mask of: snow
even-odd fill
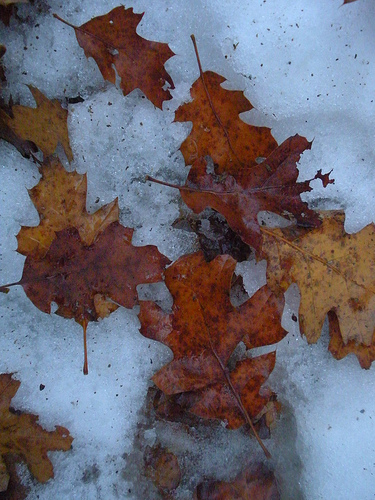
[[[255,108],[241,117],[251,123],[269,126],[278,142],[296,133],[314,140],[312,150],[304,153],[299,166],[301,180],[313,177],[318,169],[332,170],[336,183],[324,189],[315,181],[313,191],[304,197],[312,207],[346,209],[346,231],[355,232],[374,220],[375,36],[375,2],[362,0],[343,6],[340,0],[231,0],[153,0],[137,0],[125,5],[145,14],[137,32],[146,38],[168,43],[176,55],[165,64],[176,85],[172,100],[164,103],[163,110],[156,109],[137,89],[125,98],[118,89],[104,81],[94,61],[86,59],[72,29],[51,17],[53,12],[77,26],[118,6],[118,2],[99,0],[35,1],[34,5],[21,5],[9,28],[1,27],[1,40],[7,47],[4,62],[8,84],[6,91],[23,104],[35,105],[26,84],[35,85],[50,98],[58,98],[66,106],[68,97],[81,96],[85,102],[69,105],[69,130],[74,157],[73,168],[88,173],[88,210],[94,210],[118,196],[122,223],[135,228],[134,245],[154,244],[172,260],[197,248],[194,235],[171,227],[182,207],[178,191],[145,182],[146,174],[179,184],[188,174],[178,148],[191,129],[189,124],[173,123],[175,109],[189,98],[189,89],[199,74],[189,34],[196,36],[203,66],[228,78],[225,88],[243,89]],[[89,376],[82,376],[83,348],[81,328],[75,322],[38,311],[18,286],[0,298],[1,336],[0,372],[13,372],[22,383],[12,406],[39,415],[41,424],[50,430],[56,425],[66,426],[74,438],[72,452],[51,454],[56,478],[43,485],[33,482],[30,499],[74,499],[157,498],[156,493],[148,492],[137,475],[142,459],[138,449],[140,440],[152,444],[157,437],[179,454],[189,477],[181,489],[180,498],[192,498],[187,491],[205,477],[232,478],[250,457],[263,458],[253,440],[240,431],[229,432],[219,426],[208,432],[205,427],[194,429],[188,437],[179,427],[154,422],[149,430],[144,405],[150,377],[171,358],[168,349],[139,335],[138,309],[118,311],[88,328]],[[362,371],[354,355],[337,362],[329,353],[327,325],[317,345],[307,345],[291,317],[298,312],[298,288],[290,287],[282,324],[290,333],[277,347],[277,363],[269,382],[283,405],[283,413],[268,444],[285,499],[371,500],[375,498],[375,370]],[[38,168],[2,141],[0,181],[0,282],[15,282],[21,275],[24,258],[15,252],[20,225],[36,225],[39,219],[26,191],[39,181]],[[265,281],[265,263],[246,262],[237,266],[250,295]],[[142,286],[141,296],[171,304],[164,286]]]

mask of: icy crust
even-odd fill
[[[35,106],[26,84],[35,85],[50,98],[58,98],[69,110],[69,131],[75,159],[71,167],[88,174],[88,210],[94,210],[118,196],[121,223],[135,227],[134,244],[156,244],[171,260],[196,248],[196,236],[171,227],[181,208],[178,192],[145,181],[146,174],[181,184],[188,173],[178,148],[190,130],[190,124],[173,124],[174,110],[189,97],[189,90],[198,73],[189,34],[196,34],[203,66],[228,78],[226,88],[242,88],[255,107],[242,118],[255,124],[270,126],[278,142],[297,132],[314,141],[312,150],[303,154],[300,164],[300,179],[312,178],[318,168],[332,171],[336,182],[322,191],[317,182],[307,199],[313,207],[346,209],[346,230],[355,232],[374,219],[374,59],[373,46],[375,3],[371,0],[359,0],[340,8],[342,1],[272,0],[243,1],[183,0],[134,1],[130,6],[137,12],[146,11],[138,31],[143,37],[168,43],[176,54],[165,66],[175,82],[174,98],[158,111],[136,90],[124,98],[120,90],[103,81],[94,61],[86,59],[72,29],[52,18],[53,11],[77,26],[119,5],[115,2],[69,0],[63,3],[52,1],[19,6],[19,19],[12,18],[10,28],[2,27],[2,41],[8,47],[4,59],[9,91],[23,104]],[[144,402],[150,377],[171,358],[166,348],[140,337],[137,310],[117,310],[106,320],[88,327],[90,376],[82,377],[82,330],[75,322],[39,312],[26,298],[20,287],[0,299],[1,337],[0,372],[12,372],[23,382],[13,402],[13,407],[40,415],[40,423],[50,430],[56,423],[68,427],[74,439],[72,452],[51,454],[56,478],[45,485],[34,485],[30,498],[92,499],[141,498],[124,471],[130,467],[138,425],[144,418]],[[362,371],[353,355],[336,362],[327,351],[327,331],[316,345],[309,346],[298,332],[298,289],[290,288],[282,324],[290,332],[277,347],[277,363],[268,383],[278,394],[284,410],[268,447],[272,452],[284,498],[315,500],[329,498],[372,500],[373,496],[375,443],[374,369]],[[0,146],[0,282],[16,281],[21,275],[24,258],[16,253],[16,237],[21,225],[38,225],[38,217],[26,191],[39,181],[37,166],[22,158],[13,147],[3,142]],[[182,455],[182,461],[190,466],[192,485],[211,473],[225,480],[248,455],[251,440],[219,429],[208,439],[171,433],[160,424],[154,433]],[[265,263],[246,262],[237,266],[249,295],[264,283]],[[140,287],[141,298],[156,299],[165,308],[171,307],[169,293],[160,286]],[[79,96],[85,100],[72,105],[68,99]]]

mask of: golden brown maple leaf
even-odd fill
[[[226,421],[229,428],[237,428],[246,423],[250,425],[256,435],[252,420],[256,418],[270,399],[272,392],[264,390],[261,395],[259,390],[273,368],[275,361],[275,353],[239,361],[231,372],[227,369],[229,358],[240,341],[244,341],[248,348],[276,343],[286,334],[280,323],[283,301],[277,301],[266,285],[237,309],[231,304],[229,295],[231,281],[236,261],[227,255],[217,257],[209,263],[205,262],[202,252],[181,257],[165,272],[165,281],[174,299],[172,314],[168,314],[152,302],[141,302],[140,317],[142,334],[164,343],[173,351],[174,359],[152,378],[155,383],[165,394],[191,393],[192,397],[189,411],[204,418],[218,418]]]
[[[55,431],[50,432],[46,431],[37,423],[38,418],[36,415],[20,413],[20,414],[10,410],[10,404],[20,385],[19,381],[12,379],[12,374],[0,374],[0,491],[5,491],[8,486],[9,476],[4,467],[4,458],[9,454],[15,454],[21,457],[26,463],[30,471],[37,480],[43,483],[54,477],[53,468],[52,464],[47,455],[47,451],[55,451],[59,450],[66,451],[70,449],[73,438],[69,435],[69,431],[62,427],[56,427]]]
[[[65,21],[54,13],[54,17],[74,28],[79,45],[84,49],[87,58],[92,57],[96,62],[104,78],[114,84],[116,83],[116,71],[121,80],[120,86],[125,96],[138,87],[154,105],[162,109],[163,100],[168,100],[172,98],[169,90],[165,88],[167,83],[173,90],[174,84],[164,67],[165,62],[174,55],[172,51],[167,44],[147,40],[141,37],[136,33],[136,29],[144,14],[135,14],[132,8],[125,9],[122,5],[102,16],[96,17],[79,27],[73,25]]]
[[[1,117],[5,124],[20,138],[24,141],[29,141],[35,144],[42,152],[45,158],[51,155],[55,152],[58,142],[62,145],[69,162],[74,158],[70,147],[67,124],[68,111],[62,108],[58,100],[50,100],[41,92],[36,87],[28,86],[38,106],[34,108],[18,105],[11,106],[11,115],[2,112]]]
[[[351,352],[356,354],[362,367],[368,368],[375,357],[374,340],[375,316],[375,224],[370,224],[356,234],[349,234],[344,231],[344,212],[319,212],[323,222],[320,227],[313,229],[293,227],[282,229],[261,228],[263,239],[262,251],[268,262],[267,271],[267,283],[275,293],[282,293],[293,283],[297,283],[301,294],[299,316],[301,333],[305,335],[308,342],[316,342],[320,335],[325,318],[328,312],[331,337],[330,351],[339,358]]]
[[[191,165],[200,157],[210,156],[216,166],[216,172],[220,174],[226,172],[234,175],[237,171],[255,164],[257,157],[267,157],[277,147],[277,143],[273,137],[269,128],[250,125],[240,119],[239,114],[254,108],[241,91],[230,91],[225,89],[220,85],[226,80],[222,76],[210,71],[205,71],[194,83],[191,90],[192,102],[184,104],[176,110],[175,121],[182,122],[191,121],[193,125],[192,131],[180,148],[185,160],[186,164]]]
[[[18,252],[26,256],[31,256],[37,259],[43,258],[55,237],[55,233],[70,227],[76,227],[84,244],[91,245],[100,232],[113,222],[118,221],[119,215],[118,202],[117,198],[110,203],[102,207],[91,215],[86,211],[87,179],[86,173],[82,175],[75,172],[67,172],[56,157],[51,157],[45,161],[40,170],[42,176],[38,184],[33,188],[29,190],[30,197],[40,216],[40,222],[38,226],[32,227],[22,227],[17,236],[18,242]]]

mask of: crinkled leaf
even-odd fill
[[[33,188],[29,190],[30,197],[40,216],[40,224],[35,227],[22,227],[17,236],[18,242],[18,251],[24,255],[33,257],[37,259],[43,258],[55,237],[55,233],[64,229],[71,227],[78,229],[82,241],[88,246],[92,244],[100,232],[113,222],[118,221],[119,212],[117,199],[102,207],[93,214],[89,214],[86,209],[87,183],[86,173],[82,175],[75,172],[67,172],[57,158],[52,157],[45,161],[40,170],[42,177],[38,184]]]
[[[122,5],[114,9],[107,14],[96,17],[79,27],[68,24],[74,28],[79,45],[84,49],[86,57],[93,57],[97,64],[104,78],[114,84],[116,83],[116,72],[121,79],[120,86],[125,96],[137,88],[141,89],[149,100],[157,107],[162,108],[162,102],[172,98],[169,90],[165,88],[167,83],[172,90],[174,87],[172,79],[163,66],[174,54],[167,44],[147,40],[136,34],[136,29],[144,14],[135,14],[132,8],[125,9]]]
[[[11,374],[1,374],[0,379],[0,465],[4,463],[4,458],[9,454],[15,454],[21,457],[26,463],[30,471],[37,480],[43,483],[54,476],[52,463],[48,457],[46,452],[61,450],[66,451],[70,449],[73,438],[69,435],[69,431],[62,427],[56,427],[55,431],[49,432],[45,431],[37,422],[38,418],[36,415],[11,412],[9,407],[12,399],[19,388],[20,382],[13,379]],[[0,482],[3,492],[5,486],[7,487],[6,475],[0,466]]]
[[[130,308],[137,304],[138,300],[136,285],[143,283],[153,283],[162,279],[164,268],[170,261],[160,253],[155,246],[134,247],[131,243],[133,229],[123,227],[115,221],[98,235],[94,243],[88,246],[81,239],[77,229],[70,228],[56,233],[56,237],[42,260],[27,256],[22,277],[18,284],[22,285],[28,297],[42,311],[49,313],[52,301],[58,305],[57,314],[74,319],[81,324],[102,317],[102,301],[95,298],[99,294],[119,305]],[[96,300],[100,307],[96,307]]]
[[[297,135],[286,140],[266,159],[261,163],[238,172],[235,176],[225,174],[221,176],[207,171],[207,163],[205,159],[201,158],[196,161],[190,171],[185,186],[177,186],[165,183],[170,186],[179,188],[184,201],[195,213],[199,213],[209,206],[223,215],[232,229],[239,234],[243,241],[259,252],[261,243],[260,227],[257,218],[259,211],[270,211],[280,215],[293,214],[299,224],[303,226],[319,226],[321,222],[316,212],[308,208],[308,204],[301,200],[301,193],[311,191],[310,180],[297,182],[298,173],[297,164],[302,153],[311,147],[311,143],[301,136]],[[333,181],[329,179],[329,174],[322,175],[320,169],[314,178],[320,178],[325,186]],[[156,179],[148,178],[153,181]]]
[[[34,108],[18,105],[13,106],[11,116],[3,112],[1,114],[1,121],[18,137],[23,141],[28,141],[36,145],[43,153],[45,157],[52,155],[56,150],[58,143],[62,144],[66,155],[69,161],[73,160],[73,155],[70,147],[67,124],[68,111],[62,108],[58,100],[50,100],[41,92],[36,87],[28,86],[38,106]],[[10,139],[8,142],[14,143]]]
[[[182,257],[167,269],[165,281],[174,299],[172,314],[167,314],[152,302],[141,302],[140,318],[142,334],[166,344],[173,352],[175,358],[152,378],[155,383],[165,394],[175,394],[189,391],[195,393],[190,406],[190,411],[205,418],[218,418],[227,421],[229,428],[238,428],[247,421],[241,406],[245,407],[251,418],[256,418],[271,396],[270,391],[259,392],[262,385],[273,368],[276,356],[273,352],[259,357],[240,361],[230,373],[227,366],[230,357],[238,343],[243,340],[249,348],[278,342],[286,333],[282,328],[280,322],[283,300],[277,300],[265,286],[238,308],[234,307],[230,301],[230,285],[236,262],[230,256],[219,256],[209,263],[205,262],[201,252]]]
[[[344,212],[321,212],[322,225],[314,229],[308,229],[293,227],[282,229],[274,229],[262,228],[263,242],[262,250],[268,262],[267,271],[267,282],[275,293],[282,293],[293,283],[298,283],[301,295],[299,314],[301,333],[305,335],[309,342],[316,342],[320,335],[325,318],[328,313],[331,337],[330,350],[339,359],[350,352],[355,352],[363,368],[368,368],[374,358],[375,298],[375,224],[370,224],[356,234],[349,234],[344,231]]]

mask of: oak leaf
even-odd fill
[[[52,432],[45,431],[37,422],[38,418],[36,415],[15,412],[10,410],[10,404],[20,385],[19,381],[12,379],[12,374],[2,374],[0,377],[0,491],[5,491],[8,486],[9,476],[6,470],[4,470],[4,460],[8,454],[15,454],[21,457],[26,463],[30,471],[37,480],[43,483],[54,477],[53,468],[52,464],[47,455],[47,451],[54,451],[61,450],[66,451],[70,449],[73,439],[69,434],[68,430],[59,426]]]
[[[191,89],[192,101],[181,106],[176,110],[175,121],[182,122],[191,121],[193,125],[192,131],[180,148],[185,160],[186,164],[190,165],[200,157],[210,156],[215,164],[218,175],[225,172],[234,174],[240,170],[254,164],[258,157],[267,157],[277,147],[277,143],[273,137],[269,128],[250,125],[240,119],[239,114],[254,108],[241,91],[232,91],[224,89],[221,85],[226,80],[222,76],[210,71],[206,71],[195,81]]]
[[[219,256],[209,263],[205,262],[202,252],[179,258],[165,273],[165,281],[174,299],[172,314],[168,314],[152,302],[142,302],[140,311],[141,333],[145,336],[162,342],[173,350],[174,359],[153,377],[154,383],[165,393],[170,395],[189,391],[195,394],[189,411],[201,417],[225,420],[229,428],[238,428],[247,422],[254,430],[252,421],[260,413],[271,397],[271,392],[266,390],[260,395],[260,389],[272,370],[275,362],[275,352],[251,359],[247,358],[238,362],[232,371],[228,371],[228,362],[239,342],[243,341],[248,348],[275,343],[282,339],[286,333],[281,326],[280,319],[284,300],[276,300],[266,285],[237,309],[232,305],[230,299],[230,285],[236,262],[229,256]]]
[[[67,172],[56,157],[49,157],[40,168],[41,178],[38,184],[33,188],[29,190],[29,195],[40,216],[40,222],[38,226],[32,227],[22,227],[17,236],[18,244],[18,252],[26,256],[31,256],[37,259],[43,258],[55,237],[55,233],[70,227],[74,227],[78,230],[81,240],[88,246],[92,245],[100,232],[113,222],[118,221],[119,211],[117,199],[99,209],[95,213],[91,214],[86,211],[87,181],[86,173],[82,175],[75,172]]]
[[[194,494],[194,500],[280,500],[280,494],[274,473],[267,468],[264,464],[253,464],[238,474],[236,478],[231,482],[219,481],[206,481],[198,485]]]
[[[259,251],[262,240],[257,216],[260,211],[270,211],[280,215],[293,214],[298,224],[305,226],[320,226],[320,220],[316,212],[308,208],[307,203],[303,202],[300,197],[301,193],[311,191],[310,180],[296,182],[299,174],[296,164],[305,150],[311,148],[311,144],[303,137],[296,135],[286,140],[272,152],[270,156],[260,163],[237,172],[235,176],[208,172],[206,159],[200,158],[192,166],[184,187],[173,185],[147,177],[151,181],[178,188],[184,201],[195,213],[199,213],[207,207],[211,207],[223,215],[232,229],[237,232],[244,242]],[[320,169],[314,178],[320,178],[325,186],[333,181],[329,179],[329,174],[322,175]]]
[[[162,102],[172,98],[169,90],[164,88],[167,83],[172,90],[174,86],[172,79],[163,66],[167,60],[175,55],[167,44],[147,40],[136,34],[136,29],[144,14],[135,14],[132,8],[125,9],[122,5],[104,15],[96,17],[79,27],[71,25],[55,14],[54,17],[74,28],[79,45],[83,48],[87,58],[92,57],[96,62],[104,78],[114,84],[116,83],[116,71],[121,80],[120,86],[125,96],[138,87],[155,106],[162,108]]]
[[[8,128],[18,137],[24,141],[29,141],[37,146],[43,153],[46,158],[55,152],[58,142],[62,145],[69,162],[74,158],[70,147],[67,124],[68,111],[62,108],[58,100],[50,100],[34,86],[28,85],[37,105],[36,109],[19,105],[12,106],[11,111],[11,115],[1,112],[1,119]]]
[[[299,311],[300,329],[310,343],[318,341],[326,315],[329,314],[329,324],[331,339],[329,349],[338,360],[350,352],[356,353],[362,368],[369,368],[375,357],[375,276],[373,271],[375,267],[375,224],[370,224],[356,234],[346,234],[344,227],[344,212],[327,212],[319,213],[323,225],[314,229],[309,229],[294,227],[279,229],[262,228],[263,242],[262,251],[268,262],[267,271],[267,283],[275,293],[282,293],[293,283],[297,283],[301,294],[301,301]]]

